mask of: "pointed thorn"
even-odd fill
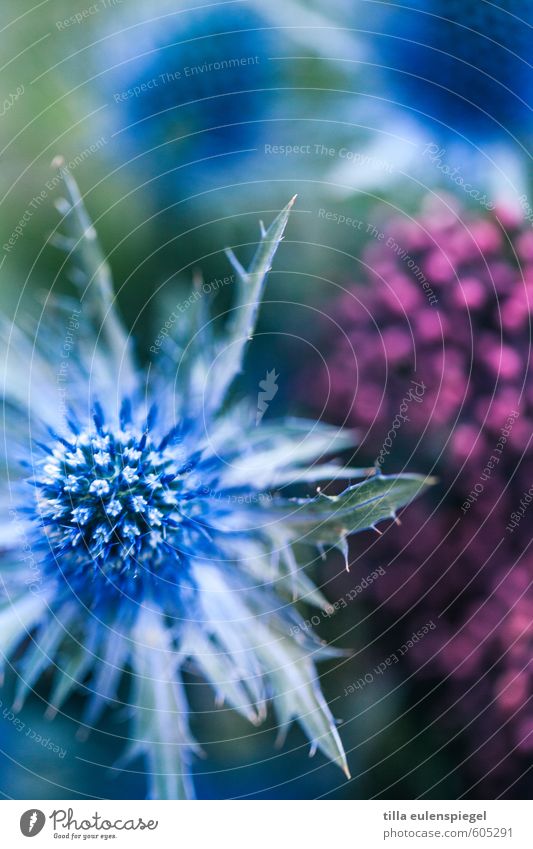
[[[278,728],[278,732],[276,736],[276,741],[274,744],[276,749],[280,749],[284,744],[287,738],[287,734],[289,733],[289,729],[291,724],[290,722],[285,722]]]
[[[351,780],[352,777],[347,763],[345,762],[344,761],[342,768],[343,771],[345,775],[348,780]]]
[[[373,525],[370,527],[380,536],[384,535],[382,534],[384,533],[375,526]]]

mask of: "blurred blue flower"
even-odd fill
[[[222,174],[236,176],[254,156],[256,146],[265,134],[264,122],[277,115],[285,65],[272,60],[288,42],[282,31],[249,4],[237,2],[190,9],[162,17],[126,33],[127,41],[118,51],[122,61],[116,62],[116,38],[113,42],[114,54],[106,60],[111,69],[101,77],[107,90],[113,90],[112,119],[119,129],[117,139],[123,156],[138,157],[135,164],[153,177],[170,171],[156,188],[171,201],[177,186],[198,188]]]
[[[80,301],[63,301],[28,335],[20,328],[5,326],[10,343],[4,371],[5,451],[9,488],[5,497],[12,519],[2,526],[2,605],[0,609],[0,637],[4,658],[21,650],[14,709],[20,709],[29,691],[48,668],[54,671],[47,715],[54,716],[74,689],[81,688],[88,699],[82,727],[87,734],[108,703],[120,703],[118,687],[127,671],[131,680],[127,708],[132,720],[132,742],[126,757],[145,756],[150,797],[172,798],[192,795],[190,772],[192,755],[199,750],[190,730],[182,671],[193,668],[213,686],[217,697],[256,725],[264,719],[270,699],[283,731],[296,719],[316,748],[347,771],[344,751],[334,722],[317,683],[314,661],[336,655],[307,630],[293,603],[298,598],[322,608],[327,601],[297,564],[295,546],[347,548],[346,536],[392,516],[424,487],[424,480],[416,475],[367,477],[334,496],[288,497],[286,486],[364,477],[360,470],[321,460],[324,455],[352,447],[354,433],[303,420],[257,421],[257,402],[236,400],[230,391],[242,367],[244,351],[252,334],[266,277],[289,216],[290,203],[265,232],[248,271],[228,252],[235,276],[233,305],[222,327],[209,316],[201,285],[166,322],[167,345],[153,345],[154,359],[145,372],[135,364],[129,339],[115,311],[111,278],[75,183],[64,173],[70,199],[59,204],[67,234],[61,238],[76,263],[74,276],[83,292]],[[18,457],[23,458],[26,480],[18,474]]]
[[[407,6],[389,3],[379,4],[377,13],[367,4],[370,38],[376,62],[386,70],[386,84],[391,96],[433,131],[442,136],[458,134],[478,143],[485,141],[521,139],[532,129],[531,95],[533,74],[530,62],[531,28],[533,21],[533,1],[525,0],[412,0]]]

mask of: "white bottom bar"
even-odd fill
[[[405,847],[409,849],[433,847],[495,847],[532,848],[530,803],[525,801],[386,801],[212,801],[190,802],[136,801],[45,801],[3,801],[0,808],[2,826],[1,843],[7,847],[29,846],[42,847],[67,845],[150,846],[230,847],[234,849],[284,849],[288,847],[340,847],[347,849],[382,847]],[[36,844],[27,844],[33,836]]]

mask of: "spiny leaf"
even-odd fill
[[[46,612],[47,604],[47,598],[42,594],[27,594],[7,603],[0,608],[0,643],[1,647],[0,664],[0,685],[3,681],[3,669],[4,661],[24,638],[27,637]]]
[[[37,636],[33,638],[32,645],[26,650],[21,667],[20,676],[17,684],[13,706],[13,710],[17,712],[21,709],[27,696],[33,685],[38,679],[43,671],[50,663],[60,643],[68,635],[70,626],[78,612],[75,604],[66,603],[59,610],[57,616],[49,617],[39,629]]]
[[[291,721],[297,720],[314,747],[319,748],[327,758],[338,765],[349,778],[349,773],[345,753],[334,720],[317,683],[312,662],[295,642],[287,639],[274,639],[266,632],[266,638],[257,650],[262,656],[269,670],[268,675],[272,683],[274,707],[279,721],[282,740]]]
[[[134,720],[135,742],[128,752],[128,760],[141,753],[148,759],[149,773],[149,798],[173,799],[194,798],[194,792],[190,776],[189,761],[191,751],[200,752],[190,733],[187,720],[188,709],[186,704],[181,680],[176,670],[177,660],[170,634],[164,623],[164,617],[159,609],[141,608],[137,621],[132,633],[133,641],[131,660],[134,679],[133,703],[136,707]]]
[[[321,542],[336,544],[347,535],[373,527],[380,521],[394,517],[398,509],[412,501],[429,485],[434,484],[434,479],[412,474],[385,476],[378,474],[362,482],[349,487],[337,496],[330,496],[321,494],[311,499],[275,499],[265,510],[278,521],[282,521],[302,541],[316,543]]]
[[[87,212],[77,184],[65,167],[62,157],[56,157],[51,166],[58,168],[68,195],[68,199],[62,198],[56,205],[63,217],[62,225],[66,230],[66,245],[72,245],[71,252],[73,260],[77,263],[77,282],[81,289],[83,285],[82,303],[86,308],[97,331],[102,336],[114,367],[114,373],[128,392],[134,385],[134,373],[130,342],[116,311],[115,296],[110,267],[103,256],[98,240],[96,231]]]
[[[221,408],[228,391],[234,380],[241,370],[246,346],[252,335],[254,330],[267,276],[277,249],[282,239],[289,215],[296,198],[294,197],[274,220],[266,232],[262,233],[261,240],[247,272],[231,251],[226,251],[237,277],[235,289],[236,294],[231,316],[227,324],[226,331],[220,342],[219,353],[211,371],[209,380],[206,386],[204,401],[206,406],[215,411]]]

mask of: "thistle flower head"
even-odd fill
[[[53,440],[49,449],[51,453],[36,468],[34,483],[37,488],[36,513],[46,531],[46,544],[50,551],[49,560],[52,573],[56,567],[56,560],[64,558],[69,581],[76,584],[78,595],[90,597],[92,584],[115,584],[123,594],[137,581],[145,581],[144,572],[160,576],[167,566],[179,569],[180,555],[172,543],[178,531],[181,539],[196,537],[195,526],[201,492],[194,466],[168,444],[174,435],[157,438],[150,428],[150,421],[142,429],[132,426],[129,404],[124,404],[119,428],[107,426],[101,408],[94,416],[94,423],[84,430],[72,423],[69,437]]]
[[[79,302],[62,302],[36,335],[37,355],[24,331],[12,326],[3,379],[8,440],[5,458],[13,500],[11,528],[4,528],[0,630],[4,657],[24,645],[19,663],[15,706],[18,710],[32,687],[49,667],[56,667],[47,700],[53,717],[76,687],[88,692],[82,729],[87,734],[108,704],[114,702],[125,671],[133,681],[129,697],[133,742],[127,754],[146,758],[150,796],[175,798],[191,795],[190,765],[197,746],[188,727],[188,703],[181,670],[192,667],[212,685],[217,697],[257,725],[264,717],[269,700],[283,729],[296,719],[316,748],[347,770],[341,739],[317,683],[314,662],[332,652],[304,627],[294,602],[298,598],[322,607],[326,600],[298,565],[294,546],[346,548],[346,536],[390,517],[421,490],[425,481],[417,476],[368,476],[333,497],[320,493],[292,499],[287,489],[293,482],[309,487],[320,481],[362,478],[362,471],[320,459],[353,446],[353,434],[315,422],[265,419],[257,422],[257,399],[239,400],[233,389],[255,321],[267,274],[286,225],[291,204],[264,230],[248,271],[228,252],[236,277],[234,302],[224,327],[214,331],[202,297],[191,298],[185,322],[176,322],[166,348],[158,348],[148,371],[138,368],[127,336],[116,313],[110,275],[75,183],[64,173],[69,199],[60,204],[67,247],[78,266],[76,277],[82,292]],[[68,335],[68,365],[52,356],[67,320],[72,329]],[[33,553],[20,568],[20,547]],[[23,455],[23,477],[15,459]],[[60,386],[60,404],[51,401]]]

